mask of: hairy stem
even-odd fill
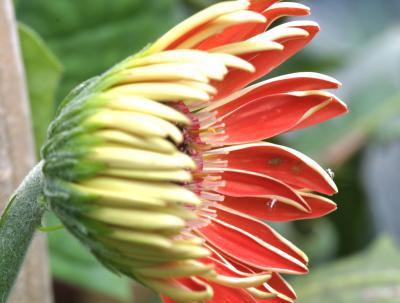
[[[28,248],[36,229],[40,224],[44,210],[44,206],[40,204],[38,200],[42,192],[42,161],[32,169],[23,181],[10,200],[0,219],[0,303],[5,303],[12,288]]]

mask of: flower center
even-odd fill
[[[224,196],[218,193],[218,188],[223,187],[225,183],[218,174],[222,172],[227,165],[227,161],[219,159],[219,153],[214,151],[213,148],[222,146],[225,138],[224,125],[218,122],[214,113],[203,111],[192,111],[184,102],[174,103],[173,107],[185,114],[191,121],[190,125],[187,125],[181,128],[184,138],[183,143],[177,148],[191,157],[196,162],[196,169],[192,171],[193,180],[182,185],[198,195],[201,199],[203,203],[198,207],[188,206],[196,214],[198,218],[187,223],[187,229],[183,232],[190,231],[203,227],[210,223],[210,217],[216,217],[215,206],[224,199]]]

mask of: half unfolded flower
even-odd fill
[[[303,274],[307,272],[307,256],[263,221],[285,221],[321,217],[337,207],[333,202],[312,192],[332,195],[337,189],[329,174],[310,158],[290,148],[262,141],[282,133],[310,126],[345,113],[348,109],[339,99],[325,90],[337,88],[340,84],[330,77],[315,73],[296,73],[270,79],[247,86],[285,61],[313,39],[319,29],[316,23],[308,21],[293,21],[269,28],[274,21],[283,16],[309,15],[309,9],[303,5],[273,0],[220,2],[180,23],[146,49],[118,64],[100,76],[89,80],[70,93],[62,104],[49,130],[47,143],[42,151],[46,181],[45,195],[52,208],[71,232],[82,241],[101,262],[113,271],[127,275],[161,294],[166,302],[279,302],[293,302],[295,293],[279,274]]]

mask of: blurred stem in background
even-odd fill
[[[134,282],[133,287],[133,303],[150,302],[152,302],[152,297],[153,299],[155,295],[154,294],[151,290],[145,287],[138,283]]]
[[[1,0],[0,5],[0,131],[0,209],[3,210],[12,193],[35,163],[35,153],[33,141],[30,114],[23,66],[21,60],[21,56],[13,5],[11,0]],[[45,238],[41,235],[35,238],[20,274],[12,296],[8,302],[13,303],[29,302],[34,303],[52,303],[51,286],[47,261]]]

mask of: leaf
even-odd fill
[[[66,230],[60,230],[60,231],[48,233],[49,248],[51,252],[50,257],[52,273],[57,278],[78,286],[87,288],[126,301],[131,300],[131,281],[127,278],[118,276],[108,270],[97,261],[81,243],[77,240]],[[46,219],[48,225],[59,225],[60,223],[56,217],[52,215],[48,215]]]
[[[117,0],[113,1],[105,0],[59,0],[55,1],[41,0],[20,0],[16,8],[19,19],[37,30],[62,62],[65,67],[65,75],[58,93],[58,100],[62,99],[68,91],[81,82],[104,71],[127,56],[135,53],[157,38],[178,21],[184,18],[184,12],[178,0]]]
[[[18,28],[26,75],[32,114],[33,126],[34,133],[37,152],[39,154],[40,148],[45,138],[47,128],[52,119],[54,111],[54,103],[55,93],[58,86],[62,71],[62,66],[54,55],[47,47],[39,35],[26,25],[20,24]]]
[[[298,295],[298,303],[357,303],[361,302],[376,303],[396,303],[400,301],[400,252],[389,237],[380,237],[368,251],[362,253],[334,263],[313,271],[310,275],[293,280],[292,284]]]

